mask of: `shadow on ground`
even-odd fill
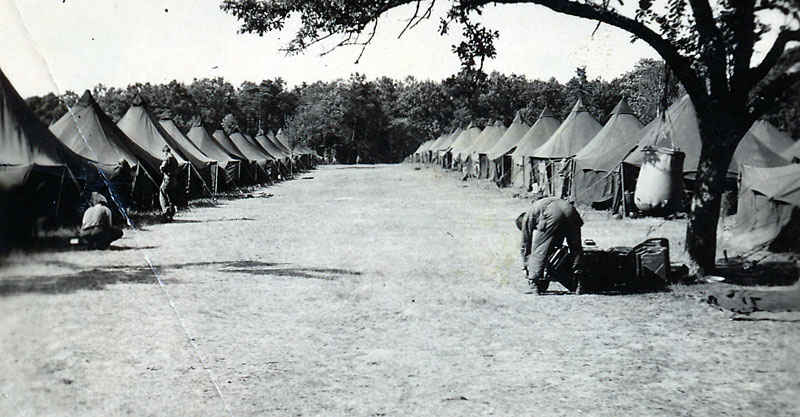
[[[157,265],[152,269],[146,266],[119,265],[99,268],[85,269],[78,265],[62,261],[49,261],[44,264],[62,268],[74,269],[76,271],[60,275],[16,276],[0,278],[0,297],[31,293],[53,294],[70,293],[80,290],[103,290],[107,285],[127,283],[155,284],[157,274],[164,283],[177,284],[182,282],[164,275],[170,270],[210,267],[224,273],[240,273],[261,276],[284,277],[305,279],[336,280],[346,276],[360,276],[361,272],[344,269],[330,268],[307,268],[278,263],[242,260],[242,261],[201,262],[177,264]]]

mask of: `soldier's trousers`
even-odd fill
[[[575,257],[572,265],[577,265],[582,252],[580,220],[576,219],[577,215],[572,207],[567,209],[555,204],[551,204],[546,208],[538,225],[532,236],[531,253],[528,259],[529,280],[542,280],[548,258],[559,245],[566,239],[571,252]]]

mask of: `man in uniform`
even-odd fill
[[[522,261],[522,268],[528,280],[529,286],[537,293],[541,293],[540,288],[546,288],[544,277],[544,272],[547,260],[557,247],[566,239],[570,250],[573,255],[573,266],[578,266],[582,252],[581,229],[583,222],[579,214],[572,204],[564,200],[553,197],[544,197],[534,201],[531,208],[526,212],[521,214],[516,221],[517,227],[522,233],[521,251]]]
[[[178,163],[169,146],[165,146],[163,149],[164,158],[160,168],[162,175],[162,181],[159,193],[159,199],[163,214],[166,220],[171,220],[176,211],[175,207],[172,202],[171,193],[171,184],[178,167]]]
[[[80,237],[86,241],[89,249],[106,249],[113,241],[122,237],[123,233],[121,229],[112,226],[112,213],[108,207],[106,198],[99,193],[93,192],[91,198],[92,202],[92,206],[85,211],[80,232]]]

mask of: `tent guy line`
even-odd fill
[[[176,306],[163,281],[154,267],[149,257],[145,254],[144,258],[158,285],[168,302],[169,306],[173,312],[176,319],[181,327],[186,338],[192,347],[198,360],[206,372],[210,381],[214,387],[218,397],[222,403],[224,408],[229,416],[233,417],[233,414],[223,394],[217,381],[218,379],[208,365],[201,351],[195,340],[191,335],[182,316]]]

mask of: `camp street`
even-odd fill
[[[531,203],[500,190],[457,180],[457,174],[410,165],[324,166],[266,190],[251,197],[181,212],[173,223],[141,226],[113,244],[112,250],[12,254],[0,271],[0,412],[4,415],[428,415],[789,415],[800,407],[796,394],[800,337],[796,322],[757,324],[727,320],[730,315],[701,302],[705,286],[678,286],[670,292],[628,296],[570,295],[530,296],[519,271],[519,236],[512,220]],[[643,219],[613,220],[608,213],[585,211],[584,235],[605,246],[637,243],[651,229],[677,240],[686,223]]]

